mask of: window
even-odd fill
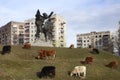
[[[97,41],[95,41],[96,46],[97,45]]]
[[[102,41],[100,38],[99,43],[100,46],[102,42]]]
[[[29,37],[29,34],[25,34],[25,37]]]
[[[17,31],[17,27],[12,27],[13,32],[14,31]]]
[[[33,22],[30,24],[35,24]]]
[[[29,26],[25,26],[25,28],[29,28]]]
[[[30,31],[33,33],[33,30]]]
[[[24,29],[22,25],[21,26],[20,24],[19,29]]]
[[[89,42],[89,40],[86,41]]]
[[[86,39],[86,37],[83,38]]]
[[[25,23],[25,25],[29,25],[29,23]]]
[[[33,37],[33,35],[30,36]]]
[[[86,40],[83,41],[86,42]]]

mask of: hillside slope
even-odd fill
[[[50,66],[52,65],[56,67],[56,74],[55,78],[51,79],[50,80],[80,80],[80,78],[78,77],[72,77],[68,75],[68,72],[72,70],[74,66],[81,65],[83,65],[79,62],[82,61],[88,56],[92,56],[94,57],[94,61],[93,64],[86,65],[87,69],[87,72],[85,80],[119,80],[120,78],[120,57],[113,56],[113,55],[103,51],[100,51],[100,54],[91,54],[88,49],[77,49],[59,48],[53,48],[56,50],[57,54],[55,60],[36,60],[34,56],[36,56],[37,55],[39,50],[41,49],[45,49],[49,50],[52,48],[44,47],[32,47],[32,48],[28,50],[26,49],[22,49],[22,47],[20,46],[12,46],[12,53],[10,54],[0,55],[0,80],[40,80],[38,76],[37,77],[37,73],[41,71],[41,69],[45,66]],[[113,60],[118,60],[119,64],[117,69],[111,69],[107,67],[103,66]],[[1,45],[0,50],[2,50],[2,46]],[[41,79],[44,80],[49,80],[49,79]]]

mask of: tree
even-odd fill
[[[114,40],[114,47],[118,52],[119,56],[120,54],[120,21],[119,23],[119,28],[117,32],[115,33]]]
[[[117,45],[118,43],[118,51],[120,56],[120,28],[119,26],[118,33],[118,40]],[[120,26],[120,21],[119,24]]]

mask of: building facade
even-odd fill
[[[55,14],[51,17],[52,21],[51,20],[52,24],[51,24],[53,27],[53,34],[52,32],[53,36],[52,37],[53,45],[57,47],[66,47],[66,20],[61,16]]]
[[[35,20],[34,18],[26,20],[23,22],[14,22],[12,21],[5,25],[0,28],[0,44],[4,45],[8,44],[13,45],[25,44],[24,43],[28,42],[32,44],[34,44],[35,40],[36,29]],[[53,27],[52,32],[52,42],[53,46],[58,47],[66,47],[66,22],[64,18],[56,14],[55,14],[53,15],[52,15],[50,20],[44,25],[47,26],[51,26]],[[40,46],[39,44],[38,46]]]
[[[0,28],[0,44],[5,45],[9,44],[10,45],[14,45],[23,44],[24,42],[24,24],[25,23],[12,21],[10,22],[5,25],[1,27]]]
[[[35,20],[34,18],[26,20],[24,22],[24,32],[25,30],[24,39],[25,44],[26,42],[33,43],[35,40],[35,35],[36,31]]]
[[[80,48],[78,47],[82,48],[86,48],[90,47],[97,48],[103,48],[108,47],[111,41],[112,35],[113,34],[109,31],[105,31],[97,32],[94,31],[90,33],[80,34],[77,35],[77,47]]]

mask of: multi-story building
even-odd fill
[[[10,22],[5,25],[1,27],[0,28],[0,44],[4,45],[8,44],[13,45],[23,44],[24,42],[24,23],[22,22],[16,22],[12,21]]]
[[[91,47],[89,46],[96,48],[104,48],[109,46],[112,36],[112,33],[110,31],[106,31],[96,32],[94,31],[90,33],[80,34],[77,35],[77,47],[86,48]]]
[[[30,19],[24,21],[24,29],[25,33],[24,40],[25,44],[27,42],[33,43],[35,40],[35,35],[36,31],[35,20],[34,18]]]
[[[36,28],[35,21],[34,17],[33,19],[29,19],[24,21],[25,22],[14,22],[12,21],[7,24],[6,25],[1,27],[0,30],[0,43],[4,45],[6,44],[17,45],[22,44],[27,42],[31,42],[29,43],[34,44],[35,40]],[[52,14],[50,21],[46,23],[48,24],[45,24],[53,27],[52,34],[52,42],[53,46],[58,47],[66,47],[66,22],[64,18],[56,14],[54,14],[53,16]],[[38,46],[40,46],[39,44]]]
[[[53,24],[52,22],[53,30],[53,34],[52,32],[53,36],[53,45],[57,47],[66,47],[66,23],[65,19],[61,16],[54,14],[51,18],[53,21],[52,20]]]

